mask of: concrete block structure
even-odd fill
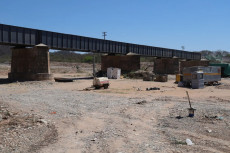
[[[101,70],[105,72],[107,71],[107,68],[112,67],[116,68],[120,68],[121,70],[121,72],[125,72],[136,71],[140,69],[140,56],[138,55],[128,55],[124,56],[118,55],[120,56],[111,55],[101,56]]]
[[[182,72],[185,67],[200,66],[209,66],[209,61],[205,60],[192,60],[190,61],[182,60],[178,58],[161,58],[159,59],[155,59],[154,64],[154,73],[157,74],[175,74],[182,73]]]
[[[11,68],[11,72],[8,74],[9,80],[14,81],[34,81],[49,80],[53,79],[53,75],[50,72],[50,64],[49,53],[49,49],[46,45],[40,44],[32,48],[12,48],[12,53]]]
[[[157,74],[175,74],[179,72],[179,61],[181,61],[177,58],[163,58],[159,59],[155,59],[154,62],[154,73]]]
[[[199,60],[185,61],[181,60],[183,61],[180,61],[180,73],[182,73],[182,72],[185,67],[200,66],[209,66],[209,61],[207,60]]]

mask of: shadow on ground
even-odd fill
[[[0,84],[8,84],[13,82],[11,81],[7,78],[0,78]]]

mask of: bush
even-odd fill
[[[92,63],[93,61],[93,56],[85,56],[83,60],[83,62],[88,63]]]

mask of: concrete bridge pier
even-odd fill
[[[185,67],[200,66],[209,66],[209,61],[205,60],[188,60],[176,58],[157,58],[159,59],[155,59],[154,64],[154,73],[159,74],[173,74],[182,73],[182,72]]]
[[[158,58],[154,60],[154,73],[159,74],[175,74],[179,72],[179,63],[180,59],[178,58]]]
[[[16,48],[18,47],[12,48],[11,68],[11,72],[8,75],[9,80],[12,81],[35,81],[48,80],[52,80],[53,76],[50,72],[50,65],[49,50],[48,46],[47,46],[43,44],[38,44],[40,45],[37,45],[32,48]]]
[[[138,55],[106,55],[101,57],[101,70],[105,72],[107,71],[107,68],[112,67],[116,68],[120,68],[122,72],[125,72],[136,71],[140,69],[140,56]]]

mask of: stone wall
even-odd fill
[[[194,60],[192,61],[180,61],[180,70],[181,74],[182,72],[185,67],[200,66],[209,66],[209,61],[204,60],[206,61],[204,61],[200,60],[202,61]]]
[[[107,71],[107,68],[111,67],[120,68],[122,72],[136,71],[140,69],[140,56],[138,55],[134,55],[118,56],[109,55],[105,56],[102,56],[101,59],[101,70],[105,72]]]
[[[50,74],[49,51],[48,47],[44,45],[38,45],[33,48],[12,48],[11,73],[10,71],[9,76],[8,74],[10,80],[15,81],[34,81],[45,80],[49,80],[53,78],[52,74]]]
[[[160,59],[155,59],[154,64],[154,73],[157,74],[175,74],[179,72],[179,59],[177,58],[162,58]]]
[[[163,58],[159,59],[155,59],[154,64],[154,73],[157,74],[173,74],[182,73],[184,67],[201,66],[209,66],[209,61],[202,61],[197,60],[189,61],[184,61],[177,58]]]

